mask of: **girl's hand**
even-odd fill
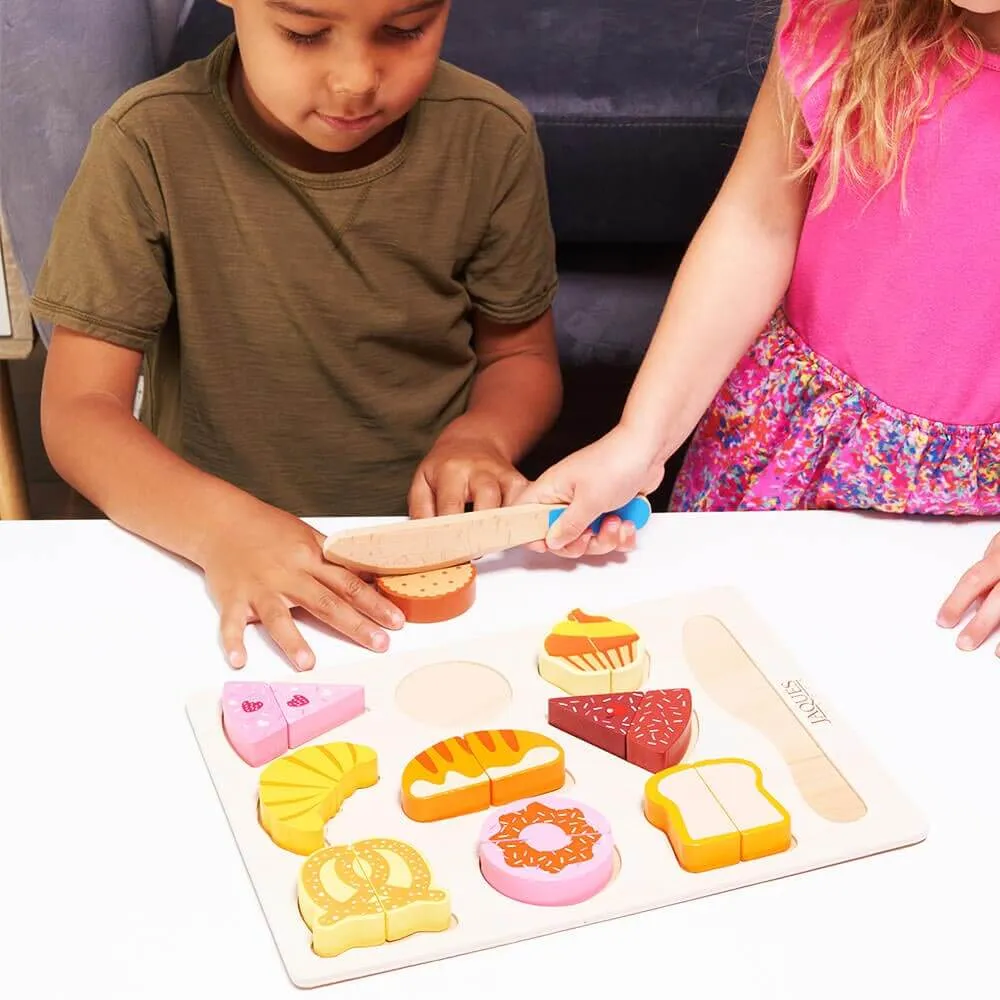
[[[550,551],[568,558],[606,554],[613,551],[631,551],[635,546],[635,527],[614,517],[606,518],[597,537],[588,528],[598,516],[622,506],[639,494],[650,494],[661,484],[664,473],[663,467],[651,463],[643,443],[635,439],[623,427],[617,427],[601,439],[574,453],[550,468],[537,480],[526,487],[515,499],[515,503],[568,504],[567,508],[555,522],[544,542],[527,546],[534,551]]]
[[[390,639],[384,629],[400,629],[405,621],[400,611],[370,585],[351,572],[326,561],[322,553],[323,536],[295,516],[253,500],[244,508],[233,511],[228,523],[207,540],[200,559],[210,593],[219,610],[221,637],[227,661],[238,669],[247,663],[243,638],[247,623],[260,622],[296,670],[310,670],[316,659],[293,620],[291,609],[298,606],[340,633],[374,652],[386,651]]]
[[[957,644],[960,649],[968,651],[979,648],[1000,623],[1000,533],[991,541],[982,559],[972,566],[961,578],[939,612],[938,624],[946,628],[955,628],[966,613],[977,601],[981,602],[975,613],[959,636]]]

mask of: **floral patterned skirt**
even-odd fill
[[[904,514],[959,515],[994,515],[1000,513],[1000,424],[971,426],[949,425],[922,418],[888,405],[808,348],[779,311],[728,379],[698,427],[672,493],[671,511],[707,511],[820,509],[865,509]]]

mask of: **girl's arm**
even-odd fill
[[[716,198],[684,256],[656,330],[625,406],[620,426],[655,465],[662,465],[684,442],[726,378],[772,316],[788,288],[810,192],[808,183],[790,181],[787,176],[798,164],[792,159],[779,103],[779,88],[787,89],[775,46],[736,158]],[[788,0],[783,0],[779,29],[786,22]]]
[[[681,446],[709,406],[715,394],[780,304],[789,284],[811,188],[810,182],[788,179],[800,162],[789,139],[785,119],[790,116],[792,98],[780,64],[776,37],[767,69],[736,157],[719,192],[683,258],[659,322],[617,425],[609,434],[553,466],[515,499],[519,503],[561,503],[569,505],[549,534],[548,547],[571,557],[631,548],[634,537],[630,529],[608,518],[599,538],[590,538],[587,527],[599,514],[619,508],[638,492],[650,493],[662,482],[664,462]],[[783,0],[777,33],[789,17],[788,0]]]

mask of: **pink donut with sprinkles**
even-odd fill
[[[479,855],[482,874],[489,884],[509,898],[535,905],[569,905],[589,899],[606,886],[612,877],[614,865],[614,845],[609,821],[594,809],[573,799],[557,795],[547,795],[516,802],[493,813],[487,820],[480,834]]]

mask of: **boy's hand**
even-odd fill
[[[290,608],[301,607],[338,632],[379,653],[387,649],[390,640],[383,628],[400,629],[405,621],[397,608],[357,575],[325,560],[322,552],[323,536],[294,516],[254,500],[238,512],[207,542],[200,560],[210,593],[220,612],[222,641],[227,661],[236,668],[245,666],[246,654],[243,638],[247,623],[260,622],[297,671],[312,669],[316,659],[294,622]]]
[[[533,543],[527,548],[540,552],[550,551],[568,558],[601,555],[614,551],[629,551],[635,548],[635,527],[614,517],[608,517],[595,537],[588,527],[598,516],[622,506],[639,494],[650,494],[663,480],[663,466],[652,467],[639,442],[632,440],[624,430],[617,427],[601,439],[574,453],[552,467],[517,495],[515,503],[567,504],[567,508],[553,525],[544,543]]]
[[[463,512],[470,501],[476,510],[497,508],[509,504],[514,494],[527,482],[496,445],[479,437],[450,435],[446,431],[431,450],[416,472],[408,497],[410,518],[420,518]]]
[[[1000,623],[1000,533],[991,540],[982,559],[972,566],[960,579],[939,612],[938,624],[948,629],[956,627],[964,615],[977,601],[981,602],[975,613],[958,637],[957,645],[961,650],[977,650]]]

